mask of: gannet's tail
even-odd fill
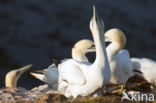
[[[41,70],[36,70],[32,72],[30,72],[31,75],[36,78],[44,82],[45,82],[45,70],[43,69]]]

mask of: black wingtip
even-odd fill
[[[138,70],[134,70],[132,71],[138,73],[142,74],[144,73]]]
[[[53,61],[56,67],[58,67],[58,66],[61,62],[59,60],[53,59]]]

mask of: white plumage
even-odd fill
[[[141,71],[142,72],[142,76],[150,83],[155,85],[156,87],[156,61],[146,58],[131,58],[132,63],[133,65],[133,69],[136,70]]]
[[[107,51],[109,61],[110,65],[111,73],[111,78],[110,83],[117,84],[123,84],[127,81],[129,77],[133,76],[134,74],[132,70],[132,64],[130,59],[129,52],[125,49],[123,49],[126,43],[126,38],[124,34],[121,30],[117,29],[112,29],[108,30],[105,34],[106,42],[110,42],[112,43],[108,45],[106,49]]]
[[[94,52],[95,50],[95,45],[93,41],[92,40],[84,39],[79,41],[74,45],[74,47],[72,49],[72,58],[80,62],[88,62],[88,60],[86,56],[85,55],[89,52]]]
[[[38,79],[48,84],[52,87],[54,88],[52,89],[57,89],[58,85],[58,69],[55,65],[54,63],[51,65],[46,69],[41,70],[37,70],[31,73],[31,75],[32,75]],[[74,46],[72,49],[72,58],[80,62],[88,62],[88,60],[85,55],[86,53],[90,52],[95,51],[95,46],[93,41],[87,39],[83,39],[83,40],[78,41]],[[61,62],[65,61],[66,60],[68,59],[63,59]]]
[[[103,22],[98,20],[97,16],[96,18],[95,7],[94,9],[94,13],[93,17],[90,22],[90,28],[95,42],[96,48],[96,58],[93,64],[81,62],[79,62],[73,59],[70,59],[58,65],[59,75],[59,89],[60,93],[64,94],[65,96],[69,98],[70,97],[76,98],[78,96],[87,96],[93,93],[97,90],[103,86],[103,84],[107,84],[109,82],[110,76],[110,69],[109,67],[108,60],[105,48],[103,33]]]

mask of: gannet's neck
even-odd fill
[[[123,49],[126,43],[126,39],[123,35],[122,37],[118,37],[120,38],[115,41],[116,40],[113,41],[112,39],[112,43],[107,46],[107,48],[106,48],[109,59],[109,60],[113,58],[121,49]]]
[[[84,39],[79,41],[74,45],[74,47],[72,49],[72,58],[80,62],[87,62],[88,60],[86,56],[84,55],[87,54],[89,52],[94,52],[95,50],[95,46],[93,41],[92,40]]]
[[[87,57],[85,56],[86,52],[79,51],[74,48],[72,50],[72,58],[80,62],[83,62],[86,61],[84,62],[88,61]]]
[[[16,88],[17,86],[17,81],[19,78],[20,77],[8,76],[7,75],[5,82],[5,86],[11,88]]]
[[[122,49],[121,44],[120,44],[116,42],[112,42],[112,43],[108,45],[106,49],[109,59],[109,60],[115,55]]]
[[[96,47],[96,58],[93,64],[95,67],[95,64],[98,68],[99,69],[105,66],[105,64],[108,64],[108,60],[106,51],[106,47],[105,47],[103,34],[104,33],[100,32],[100,30],[96,32],[95,33],[93,36]]]
[[[122,49],[123,49],[126,43],[126,39],[125,34],[119,29],[116,28],[108,30],[105,34],[106,40],[107,41],[111,42],[111,44],[107,46],[107,49],[106,47],[109,59],[111,58],[109,57],[114,57],[114,55],[115,55]]]
[[[6,87],[15,88],[17,87],[17,82],[22,73],[18,70],[13,70],[11,71],[6,74],[5,81],[5,85]]]
[[[104,33],[103,28],[104,30],[104,25],[102,21],[99,21],[97,17],[96,18],[96,14],[94,11],[94,15],[91,21],[91,22],[90,26],[93,37],[95,43],[96,49],[96,57],[94,63],[92,65],[96,67],[95,69],[104,69],[104,67],[107,67],[105,66],[109,67],[107,53],[106,54],[106,49],[104,39],[104,35],[103,35]]]

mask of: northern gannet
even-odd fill
[[[131,58],[130,60],[129,52],[127,50],[123,49],[126,43],[126,38],[124,34],[121,30],[114,28],[116,29],[111,29],[106,32],[105,35],[105,39],[106,37],[105,41],[107,42],[111,42],[112,43],[108,45],[106,49],[107,51],[109,61],[111,72],[111,76],[110,83],[117,84],[123,84],[127,82],[125,81],[129,80],[127,79],[134,75],[132,67]],[[122,88],[123,90],[123,87]]]
[[[94,52],[95,50],[95,45],[93,41],[92,40],[84,39],[79,41],[74,45],[74,47],[72,49],[72,58],[80,62],[88,62],[88,60],[86,56],[85,55],[90,52]]]
[[[92,33],[93,38],[95,43],[96,49],[96,57],[94,63],[92,64],[88,62],[87,63],[81,62],[79,62],[73,59],[69,59],[62,63],[58,65],[59,75],[59,84],[58,88],[61,94],[65,95],[68,98],[72,97],[75,98],[78,96],[87,96],[92,94],[98,90],[100,88],[105,85],[109,83],[111,72],[110,74],[110,69],[107,56],[104,40],[104,34],[103,36],[104,30],[103,32],[104,26],[103,21],[97,18],[96,14],[95,7],[93,7],[93,12],[94,10],[93,16],[90,22],[90,29]]]
[[[37,70],[33,72],[30,73],[31,75],[40,80],[50,85],[53,89],[57,89],[58,81],[58,70],[56,66],[54,65],[56,64],[51,64],[53,65],[50,65],[47,69]],[[72,49],[72,58],[80,62],[88,62],[88,60],[86,56],[84,55],[88,53],[88,52],[92,52],[95,51],[95,46],[93,41],[87,39],[83,39],[83,40],[78,41],[74,46]]]
[[[156,61],[146,58],[131,58],[132,63],[133,65],[133,69],[136,70],[143,72],[142,73],[141,75],[150,83],[156,86]]]
[[[11,71],[6,74],[5,81],[5,85],[6,87],[15,88],[17,87],[17,82],[20,77],[24,72],[32,67],[32,65],[29,65],[25,66],[21,68],[14,70]]]

